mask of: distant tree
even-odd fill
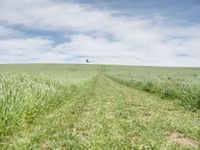
[[[90,63],[91,62],[87,59],[86,58],[86,63]]]

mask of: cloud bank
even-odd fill
[[[33,0],[20,0],[20,2],[13,0],[0,0],[0,63],[39,63],[43,62],[48,63],[84,63],[85,59],[89,58],[93,63],[114,64],[143,65],[168,66],[200,66],[200,24],[182,24],[168,17],[158,13],[147,17],[145,14],[129,15],[124,15],[120,11],[113,9],[101,9],[93,5],[87,4],[82,4],[75,2],[56,0],[58,1],[46,0],[35,1]]]

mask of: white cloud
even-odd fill
[[[150,18],[125,16],[113,15],[112,11],[99,10],[91,6],[60,1],[42,0],[38,1],[28,0],[21,0],[20,2],[13,0],[0,0],[1,4],[0,9],[0,21],[11,26],[16,25],[32,29],[38,29],[48,31],[52,31],[66,35],[70,38],[70,41],[54,44],[56,42],[45,37],[38,37],[26,38],[28,37],[14,38],[10,37],[5,40],[0,40],[0,58],[12,58],[9,62],[19,62],[23,60],[23,62],[68,62],[68,59],[80,56],[92,58],[100,63],[105,63],[145,65],[160,65],[183,66],[200,66],[200,26],[193,24],[186,26],[171,22],[167,17],[157,15]],[[10,31],[0,25],[0,34],[6,34]],[[1,59],[0,62],[8,62],[5,59]],[[69,34],[69,31],[73,31],[75,34]],[[79,62],[82,60],[73,60]]]

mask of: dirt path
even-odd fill
[[[10,141],[10,148],[33,149],[115,149],[189,149],[197,149],[197,143],[199,143],[200,131],[200,120],[198,114],[187,111],[180,107],[176,106],[170,101],[164,100],[150,94],[123,86],[107,78],[100,73],[90,86],[78,92],[76,96],[61,107],[48,115],[44,115],[36,124],[21,132],[16,134]],[[196,145],[185,144],[186,145],[170,140],[170,135],[174,133],[180,133],[187,139],[195,141]]]

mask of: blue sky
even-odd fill
[[[112,64],[139,65],[166,66],[200,66],[200,1],[198,0],[109,0],[42,0],[38,1],[32,0],[20,0],[20,2],[15,0],[0,0],[0,63],[85,63],[85,59],[90,59],[93,63]]]

